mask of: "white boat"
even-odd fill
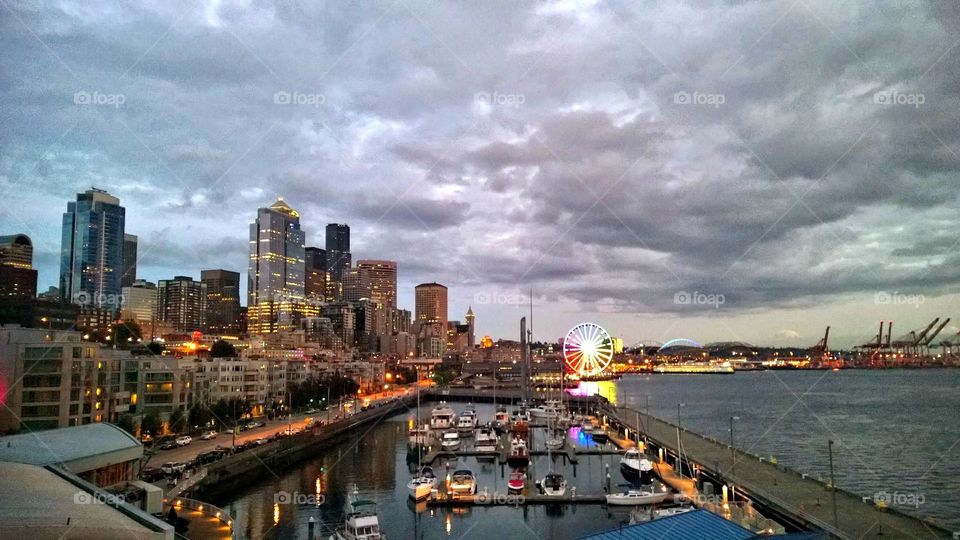
[[[501,431],[507,427],[510,423],[510,417],[506,409],[501,407],[498,407],[495,413],[494,420],[494,427],[497,431]]]
[[[451,475],[450,484],[450,489],[453,494],[458,495],[472,495],[477,493],[476,479],[472,471],[465,469],[457,470]]]
[[[638,482],[642,485],[650,485],[653,481],[653,463],[648,457],[642,454],[636,448],[631,448],[625,452],[620,461],[620,466],[621,474],[629,481],[634,482]]]
[[[654,519],[658,518],[667,517],[674,515],[685,513],[695,510],[696,508],[689,506],[682,506],[680,507],[664,508],[655,510],[653,513],[654,515]]]
[[[442,449],[446,451],[454,451],[459,449],[460,445],[460,441],[459,434],[455,431],[449,431],[444,433],[442,438],[441,445]]]
[[[663,502],[670,495],[665,492],[658,492],[647,489],[635,490],[637,489],[629,489],[619,493],[611,493],[606,495],[606,501],[608,505],[615,506],[634,506],[656,504]]]
[[[548,435],[545,441],[546,447],[550,450],[557,450],[561,449],[564,445],[566,438],[564,432],[557,430],[555,430],[552,434]]]
[[[719,363],[697,362],[690,362],[681,364],[663,364],[655,367],[652,372],[663,374],[733,374],[735,371],[734,367],[728,362]]]
[[[594,431],[595,427],[591,419],[589,418],[584,418],[581,423],[581,431],[588,434],[592,433]]]
[[[437,485],[438,481],[431,467],[427,466],[421,468],[417,476],[412,479],[407,485],[410,495],[415,501],[419,501],[429,497],[432,491]]]
[[[567,484],[563,476],[558,473],[550,472],[540,481],[540,487],[545,496],[560,497],[565,495]]]
[[[483,427],[478,430],[476,434],[474,447],[477,452],[496,452],[496,449],[498,438],[494,430],[488,427]]]
[[[329,540],[386,540],[386,535],[380,530],[378,517],[376,511],[376,502],[365,500],[356,499],[351,502],[345,522],[335,530]]]
[[[449,429],[454,426],[455,418],[455,412],[446,403],[442,403],[434,408],[431,414],[430,425],[430,429],[441,430]]]
[[[472,435],[475,428],[475,416],[471,416],[471,414],[468,410],[458,417],[456,425],[458,432],[466,436]]]
[[[526,467],[529,463],[529,454],[527,448],[526,443],[522,438],[514,437],[511,441],[511,450],[507,460],[509,465],[513,467]]]

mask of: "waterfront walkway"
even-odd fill
[[[729,446],[710,440],[689,431],[682,431],[682,442],[684,462],[688,459],[699,468],[735,487],[739,494],[805,522],[808,526],[821,529],[841,538],[859,539],[874,538],[952,538],[950,532],[929,522],[889,510],[882,510],[854,495],[843,491],[836,491],[836,522],[832,502],[832,494],[827,485],[743,452],[732,452]],[[676,454],[677,426],[629,409],[605,406],[608,416],[635,432],[638,418],[640,423],[639,431],[656,445]]]

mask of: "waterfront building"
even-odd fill
[[[125,233],[123,247],[123,264],[121,282],[121,287],[127,287],[132,285],[136,279],[137,267],[138,237],[135,235]]]
[[[206,324],[207,332],[219,335],[227,335],[236,336],[240,334],[240,273],[221,269],[201,271],[201,280],[206,286],[207,311]]]
[[[92,188],[86,192],[77,194],[77,200],[68,203],[67,211],[63,215],[62,229],[60,289],[62,300],[79,305],[117,309],[121,301],[121,281],[123,266],[125,211],[117,198],[104,191]]]
[[[272,206],[259,209],[255,222],[250,225],[250,261],[248,271],[248,331],[255,334],[267,334],[296,327],[300,316],[309,316],[317,313],[307,313],[304,305],[305,295],[305,234],[300,228],[300,214],[280,198]]]
[[[33,247],[30,238],[23,234],[0,236],[0,306],[16,304],[21,304],[32,301],[36,297],[37,281],[37,271],[32,268],[32,259]]]
[[[122,364],[124,394],[129,396],[129,413],[139,422],[146,416],[152,414],[159,418],[164,425],[164,431],[168,431],[170,415],[177,409],[186,415],[193,398],[193,362],[192,358],[180,359],[169,357],[148,355],[123,359]]]
[[[352,256],[350,252],[350,227],[346,224],[341,224],[331,223],[326,226],[325,233],[326,263],[328,272],[332,280],[338,282],[342,282],[344,274],[352,265]]]
[[[121,288],[124,299],[120,314],[120,320],[134,320],[139,324],[145,335],[151,336],[156,323],[157,309],[157,287],[154,283],[143,280],[135,280],[131,285]]]
[[[285,402],[288,388],[286,382],[287,362],[256,358],[207,358],[195,360],[193,364],[194,376],[194,395],[197,403],[215,403],[221,399],[228,400],[236,398],[249,404],[253,415],[263,415],[272,405]]]
[[[159,281],[157,291],[157,323],[164,329],[164,333],[188,333],[204,330],[206,322],[207,300],[207,284],[196,281],[187,276],[177,276],[172,279]]]

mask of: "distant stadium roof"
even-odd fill
[[[0,461],[15,462],[37,465],[62,464],[73,473],[78,474],[114,463],[118,463],[140,458],[142,454],[142,445],[131,435],[117,426],[106,423],[92,423],[86,425],[26,433],[0,437]]]
[[[626,526],[582,537],[581,540],[661,540],[665,539],[676,540],[746,540],[754,537],[755,533],[706,510],[696,510],[658,519],[649,522]]]

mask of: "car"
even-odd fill
[[[268,441],[267,439],[263,438],[259,438],[253,441],[257,446],[261,446],[267,443]]]
[[[162,443],[157,447],[161,450],[170,450],[178,447],[178,445],[175,440],[170,440]]]
[[[168,462],[163,464],[160,468],[162,472],[168,475],[171,475],[177,472],[182,472],[186,469],[186,464],[182,463],[172,462]]]
[[[317,410],[319,409],[314,409],[312,408],[305,411],[305,414],[309,415],[311,414],[315,414],[321,411]]]
[[[234,434],[234,429],[228,429],[224,431],[225,434],[232,435]]]
[[[162,469],[154,467],[144,467],[140,472],[140,478],[144,481],[151,483],[155,482],[163,478],[166,475]]]
[[[192,437],[188,436],[179,436],[175,441],[176,446],[184,446],[188,445],[192,443]]]
[[[206,432],[201,435],[201,440],[210,440],[216,438],[218,434],[216,431],[212,430]]]

